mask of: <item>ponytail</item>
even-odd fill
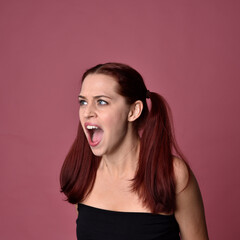
[[[164,98],[158,94],[153,92],[148,92],[148,95],[151,100],[151,109],[147,117],[141,138],[139,162],[138,169],[133,182],[133,190],[137,192],[145,205],[154,213],[165,212],[172,212],[175,208],[175,187],[173,167],[173,149],[178,155],[182,156],[176,144],[171,126],[170,109]]]

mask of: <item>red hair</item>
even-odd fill
[[[128,104],[131,104],[138,100],[143,101],[143,110],[140,116],[134,123],[136,131],[142,131],[140,142],[140,151],[138,167],[134,178],[132,181],[132,190],[136,192],[142,200],[146,207],[150,208],[152,213],[164,212],[168,213],[175,210],[175,182],[173,166],[174,153],[183,160],[183,157],[176,143],[172,128],[170,109],[163,97],[156,93],[152,92],[148,92],[141,75],[134,69],[124,64],[114,63],[100,64],[87,70],[82,77],[82,83],[87,75],[96,73],[109,75],[115,78],[119,86],[118,93],[126,98]],[[61,170],[60,179],[61,191],[66,195],[69,202],[74,204],[83,201],[91,191],[95,181],[96,174],[100,161],[99,157],[94,156],[89,146],[81,125],[79,124],[77,136],[64,162]],[[146,97],[149,97],[151,101],[151,108],[150,113],[147,104]]]

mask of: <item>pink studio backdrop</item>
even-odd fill
[[[42,239],[49,240],[56,239],[60,240],[75,239],[75,221],[77,216],[75,207],[63,201],[64,197],[59,192],[59,174],[62,162],[75,136],[78,120],[78,107],[77,98],[80,76],[85,69],[98,63],[109,61],[117,61],[130,64],[142,73],[149,89],[161,93],[170,103],[174,117],[177,139],[199,181],[203,196],[210,239],[222,240],[231,239],[238,239],[240,233],[239,226],[240,201],[239,179],[240,156],[239,139],[240,102],[239,85],[240,69],[239,65],[240,49],[240,2],[236,0],[168,0],[164,1],[126,0],[119,1],[107,0],[43,0],[39,1],[23,0],[0,0],[0,79],[1,83],[0,94],[1,123],[0,128],[0,239],[38,240]]]

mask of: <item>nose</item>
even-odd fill
[[[96,110],[93,104],[88,104],[88,105],[84,107],[84,112],[83,114],[85,118],[90,118],[98,116],[96,114]]]

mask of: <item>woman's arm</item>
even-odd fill
[[[204,208],[202,199],[198,184],[191,170],[189,171],[184,162],[178,159],[174,163],[174,169],[176,180],[176,207],[175,216],[180,228],[181,240],[209,240],[208,236],[205,218],[204,212]]]

